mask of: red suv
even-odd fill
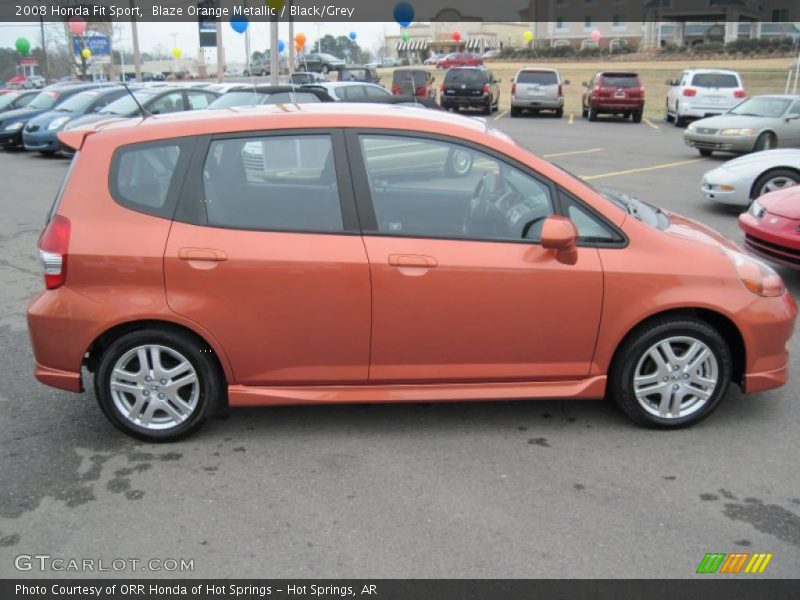
[[[434,86],[434,79],[429,71],[422,69],[394,69],[391,90],[392,94],[397,95],[413,96],[425,98],[435,98],[436,94]]]
[[[630,118],[635,122],[641,122],[644,109],[645,95],[643,86],[637,73],[633,72],[614,72],[600,71],[587,83],[582,84],[587,88],[582,97],[582,116],[594,122],[599,114],[610,114]]]
[[[466,53],[451,53],[440,59],[436,64],[437,68],[448,69],[452,67],[475,66],[483,66],[483,59],[478,55]]]

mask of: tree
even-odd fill
[[[354,63],[362,63],[369,61],[369,53],[362,49],[357,42],[353,41],[347,36],[342,35],[335,37],[329,34],[320,38],[318,46],[321,53],[327,53],[342,58],[347,58]]]

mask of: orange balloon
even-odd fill
[[[300,46],[304,46],[307,40],[306,36],[302,33],[298,33],[295,37],[295,39],[296,45]]]

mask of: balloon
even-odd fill
[[[284,41],[282,40],[278,40],[277,45],[278,52],[281,53],[284,51],[286,46]]]
[[[249,24],[249,21],[246,15],[233,15],[230,20],[230,24],[233,30],[238,33],[241,34],[246,31]]]
[[[349,34],[349,37],[351,41],[355,41],[357,37],[357,35],[355,31],[351,31]]]
[[[295,35],[295,42],[297,46],[304,46],[307,40],[306,36],[302,32]]]
[[[182,56],[182,52],[180,48],[174,47],[171,52],[173,58],[178,59]]]
[[[408,42],[410,37],[407,31],[403,31],[401,36],[403,40],[403,41]]]
[[[81,51],[81,55],[83,58],[88,60],[92,57],[92,53],[90,49],[88,48],[83,48]]]
[[[282,10],[286,0],[265,0],[265,4],[269,7],[274,11],[279,12]]]
[[[408,2],[400,2],[393,8],[393,15],[397,23],[404,28],[409,26],[413,22],[414,16],[414,9]]]
[[[87,22],[82,18],[78,17],[74,17],[68,21],[68,27],[70,31],[73,35],[81,36],[85,34],[87,27]]]
[[[523,40],[524,38],[525,42],[530,43],[533,39],[533,33],[530,31],[525,31],[523,35]]]
[[[301,53],[303,49],[303,45],[297,44],[295,46],[296,53]]]
[[[29,53],[30,49],[30,43],[28,39],[23,37],[21,37],[16,40],[15,45],[16,49],[18,53],[24,55]]]
[[[454,31],[452,35],[452,39],[457,42],[460,41],[461,37],[461,35],[458,31]]]
[[[598,29],[594,29],[591,33],[590,36],[593,41],[597,42],[601,39],[602,35]]]

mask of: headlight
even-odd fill
[[[23,122],[16,122],[6,126],[5,129],[7,131],[14,131],[19,130],[23,128],[24,124]]]
[[[49,130],[53,130],[58,129],[70,120],[70,117],[64,116],[63,117],[59,117],[50,122],[47,128]]]
[[[686,128],[687,131],[694,131],[696,128],[696,126],[694,122],[690,123],[689,124]]]
[[[724,249],[725,252],[735,267],[741,281],[748,290],[757,295],[767,297],[781,296],[785,290],[784,282],[778,274],[764,262],[734,250]]]
[[[727,136],[742,136],[751,135],[755,133],[755,129],[751,128],[731,128],[727,129],[720,130],[720,135]]]
[[[749,210],[750,214],[751,214],[758,219],[761,219],[766,213],[766,209],[755,199],[751,204]]]

